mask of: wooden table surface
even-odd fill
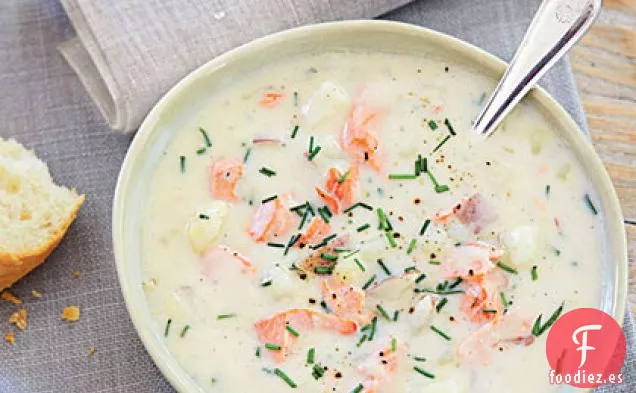
[[[630,269],[629,282],[630,306],[636,313],[636,0],[604,0],[604,9],[597,23],[592,29],[572,51],[570,58],[596,150],[603,161],[613,181],[622,205],[628,242]]]

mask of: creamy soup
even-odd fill
[[[159,334],[177,361],[206,392],[372,392],[510,392],[543,392],[557,389],[549,384],[545,342],[552,318],[575,307],[599,307],[604,246],[597,197],[578,161],[544,116],[527,102],[516,109],[488,141],[470,133],[470,124],[495,82],[467,66],[442,58],[376,53],[333,53],[289,57],[227,84],[213,94],[205,106],[171,141],[156,168],[143,221],[143,262],[147,300]]]

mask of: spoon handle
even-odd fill
[[[477,133],[487,136],[491,134],[503,119],[545,73],[550,68],[583,36],[595,21],[602,7],[602,0],[543,0],[528,29],[520,46],[495,90],[474,122],[473,129]]]

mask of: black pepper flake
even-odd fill
[[[414,204],[415,204],[417,205],[421,203],[421,199],[419,198],[415,198],[414,200]]]
[[[312,298],[309,298],[308,300],[310,304],[316,304],[316,300]]]
[[[449,68],[447,65],[444,69],[444,70],[447,74],[449,72]]]

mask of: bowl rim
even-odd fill
[[[152,330],[152,321],[142,317],[142,309],[147,306],[134,298],[133,288],[140,283],[131,281],[130,265],[125,251],[123,229],[126,211],[126,191],[131,183],[133,163],[152,134],[163,110],[167,108],[176,97],[194,81],[203,77],[239,57],[265,46],[279,45],[309,33],[318,35],[339,30],[353,30],[416,35],[425,40],[432,41],[474,59],[474,63],[496,73],[503,74],[507,65],[503,60],[465,41],[434,30],[403,22],[379,20],[347,20],[306,25],[271,34],[242,45],[216,57],[192,71],[165,93],[144,119],[127,151],[118,178],[113,199],[112,222],[113,249],[118,277],[123,297],[132,322],[146,350],[169,383],[179,392],[202,392],[201,388],[193,381],[169,353],[161,349],[161,344]],[[606,247],[613,250],[616,261],[615,288],[612,299],[613,303],[612,317],[622,326],[627,302],[627,275],[628,261],[625,230],[619,201],[607,171],[582,130],[565,109],[539,85],[528,93],[563,126],[564,132],[572,134],[568,141],[572,148],[596,175],[596,185],[602,187],[606,226],[611,226],[611,232],[623,234]]]

